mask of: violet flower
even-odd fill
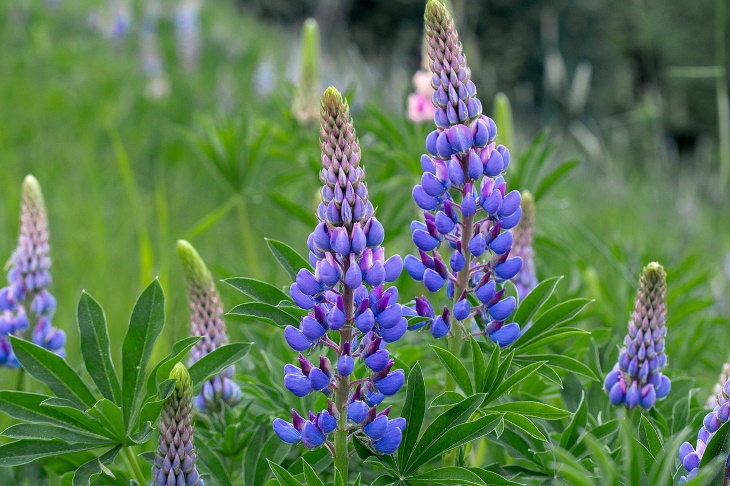
[[[723,387],[726,382],[730,379],[730,359],[724,363],[719,377],[717,382],[714,386],[712,395],[708,398],[706,404],[706,408],[713,409],[716,405],[720,404],[720,396],[723,392]]]
[[[180,239],[177,243],[177,252],[182,265],[187,285],[190,314],[190,335],[201,337],[192,350],[188,365],[189,366],[216,349],[228,343],[222,305],[220,297],[211,274],[204,262],[192,245],[186,241]],[[219,411],[225,402],[228,406],[235,406],[241,398],[241,388],[231,379],[235,370],[234,366],[230,366],[220,374],[205,382],[200,393],[194,400],[196,406],[200,411],[213,412]]]
[[[191,378],[183,363],[177,363],[170,374],[170,378],[175,380],[175,389],[166,401],[162,410],[159,428],[159,446],[154,458],[152,471],[153,481],[150,486],[205,486],[196,468],[197,453],[194,447],[194,432],[192,414],[192,399],[193,387]]]
[[[302,442],[309,450],[325,444],[334,455],[336,468],[347,478],[348,436],[355,433],[379,452],[393,453],[400,443],[405,423],[403,419],[388,419],[389,407],[377,413],[377,405],[401,388],[405,377],[402,369],[394,369],[394,362],[386,348],[386,344],[396,341],[406,332],[407,322],[395,287],[385,288],[383,284],[397,280],[404,264],[398,255],[386,259],[382,244],[384,237],[383,227],[377,219],[364,182],[365,171],[361,165],[361,153],[347,103],[335,88],[329,87],[322,96],[320,141],[322,167],[319,177],[323,184],[317,215],[320,222],[308,238],[309,257],[314,270],[301,269],[290,289],[290,295],[298,306],[311,312],[302,319],[299,327],[288,326],[284,332],[287,343],[299,354],[298,365],[286,364],[284,379],[285,387],[298,397],[317,391],[329,397],[327,409],[303,417],[293,410],[291,423],[277,418],[273,423],[274,430],[283,441],[293,443]],[[337,354],[334,362],[324,355],[311,359],[300,353],[329,346]],[[355,359],[363,360],[366,375],[354,377]],[[328,439],[334,433],[334,444]]]
[[[727,421],[730,416],[730,381],[725,381],[720,391],[716,396],[716,403],[712,411],[706,415],[701,428],[697,436],[697,442],[695,447],[688,442],[684,442],[680,447],[679,452],[679,459],[688,474],[680,477],[679,484],[684,484],[698,473],[699,467],[707,445],[711,439],[721,426]],[[725,484],[730,478],[730,455],[725,466]]]
[[[523,191],[521,204],[522,214],[520,221],[513,230],[513,243],[511,255],[522,258],[522,266],[519,272],[512,279],[517,289],[519,298],[522,299],[536,286],[538,282],[535,269],[533,244],[533,235],[535,216],[535,210],[534,199],[532,195],[529,191]]]
[[[655,261],[644,267],[640,278],[635,307],[628,325],[629,329],[624,341],[624,346],[620,352],[618,362],[605,379],[604,387],[613,405],[624,405],[628,408],[639,406],[647,410],[652,408],[657,400],[665,398],[669,393],[671,386],[669,378],[663,375],[661,371],[666,365],[667,360],[665,352],[666,318],[666,275],[662,266]]]
[[[51,322],[56,309],[56,300],[47,289],[51,282],[50,269],[51,265],[47,214],[40,185],[32,175],[28,175],[23,182],[21,192],[22,200],[18,244],[9,262],[9,270],[7,274],[8,285],[0,290],[0,365],[18,369],[20,365],[6,336],[10,334],[27,339],[65,358],[65,332],[52,326]]]
[[[463,323],[473,317],[483,330],[479,331],[501,346],[507,346],[516,340],[520,331],[518,323],[506,323],[516,306],[514,297],[505,298],[501,284],[515,276],[521,268],[521,258],[510,256],[513,238],[510,230],[521,220],[520,193],[515,190],[507,193],[505,180],[500,174],[509,166],[510,156],[506,147],[494,143],[497,133],[495,122],[484,115],[452,18],[444,6],[438,0],[429,0],[426,9],[425,18],[432,79],[435,129],[426,139],[427,155],[422,155],[421,162],[424,173],[419,184],[413,189],[413,197],[417,205],[424,210],[424,222],[414,221],[411,226],[412,238],[419,251],[419,256],[407,255],[404,266],[413,279],[423,281],[429,292],[436,292],[445,287],[447,296],[453,302],[429,322],[431,331],[436,339],[453,333],[453,320],[467,334]],[[420,306],[427,314],[418,313],[424,317],[433,310],[424,297],[425,303]],[[475,306],[469,298],[472,293],[476,300]]]

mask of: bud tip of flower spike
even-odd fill
[[[39,182],[32,174],[28,174],[24,179],[22,185],[22,192],[24,197],[31,197],[38,200],[43,200],[42,192],[41,187]]]
[[[187,240],[177,240],[177,254],[183,268],[183,272],[188,283],[200,287],[209,287],[213,285],[213,279],[211,274],[201,257],[192,245]]]
[[[448,11],[443,3],[439,0],[429,0],[426,6],[425,14],[424,18],[428,21],[432,21],[437,23],[441,23],[445,17],[448,17],[449,15]]]

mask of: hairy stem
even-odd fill
[[[457,274],[457,281],[454,291],[454,304],[459,300],[463,291],[468,288],[470,269],[471,254],[467,246],[473,235],[473,216],[464,217],[461,239],[462,250],[466,261],[464,268]],[[452,326],[453,334],[449,339],[449,351],[456,356],[459,357],[462,345],[462,333],[459,326]],[[456,387],[456,383],[449,373],[446,377],[445,387],[446,391],[454,391]]]
[[[347,404],[349,399],[350,381],[350,376],[340,376],[337,380],[337,388],[335,398],[335,405],[336,409],[340,414],[338,420],[338,427],[335,433],[335,455],[334,460],[336,469],[339,471],[345,481],[347,482],[349,465],[348,445],[347,414]],[[340,330],[340,340],[338,357],[341,355],[345,348],[344,344],[352,340],[354,317],[353,303],[354,299],[353,290],[344,284],[342,293],[346,318],[344,326]],[[346,273],[349,263],[346,263],[343,274]]]
[[[257,278],[262,278],[259,262],[259,257],[256,251],[256,247],[250,222],[248,209],[246,203],[244,195],[239,198],[237,207],[239,223],[246,262],[248,266],[250,274]]]

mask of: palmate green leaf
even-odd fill
[[[545,354],[531,354],[529,360],[523,357],[516,358],[516,361],[523,364],[537,360],[547,362],[548,366],[559,368],[579,374],[595,381],[600,381],[600,379],[590,367],[577,359],[565,355]]]
[[[432,401],[429,405],[429,408],[442,407],[450,407],[462,401],[465,397],[461,393],[453,391],[447,391],[440,394],[435,398]]]
[[[56,354],[44,348],[22,339],[9,335],[10,341],[15,354],[21,364],[29,374],[46,385],[59,397],[67,399],[79,408],[88,408],[93,406],[96,401],[94,396],[84,382],[65,360]]]
[[[484,356],[478,343],[473,337],[469,339],[472,358],[472,365],[474,381],[474,387],[475,391],[483,391],[487,375],[487,370]]]
[[[285,469],[279,465],[267,459],[268,464],[275,476],[278,481],[280,486],[302,486],[300,482]]]
[[[218,374],[241,359],[247,354],[251,347],[252,343],[231,343],[218,348],[204,356],[189,367],[188,371],[195,389],[194,393],[198,393],[200,388],[204,382],[213,376]]]
[[[520,483],[507,479],[500,475],[492,471],[475,467],[468,467],[467,470],[477,475],[487,484],[491,486],[522,486]]]
[[[51,398],[50,396],[26,392],[7,390],[0,390],[0,411],[16,419],[32,423],[43,423],[62,426],[72,428],[78,425],[75,421],[71,421],[67,416],[50,407],[42,405],[44,401]]]
[[[590,332],[579,328],[559,328],[547,331],[530,343],[520,347],[519,350],[521,355],[525,355],[541,347],[573,337],[590,335]]]
[[[325,486],[324,482],[319,478],[317,474],[311,466],[304,460],[302,461],[303,467],[303,471],[306,483],[307,486]]]
[[[660,434],[651,422],[642,413],[641,420],[640,435],[644,436],[647,448],[653,457],[656,458],[663,448],[663,442]]]
[[[504,421],[519,429],[530,436],[541,441],[547,441],[547,439],[540,429],[528,418],[517,413],[509,412],[504,414]]]
[[[449,374],[453,377],[456,383],[466,395],[473,395],[473,387],[468,372],[460,359],[445,349],[435,346],[431,346],[436,353],[438,358],[444,366]]]
[[[113,437],[120,443],[124,443],[126,439],[126,431],[123,422],[123,417],[122,410],[116,405],[107,399],[101,399],[93,407],[87,411],[89,415],[96,418],[105,428],[109,432],[108,436]]]
[[[456,424],[449,427],[422,450],[413,456],[407,469],[406,474],[413,473],[417,468],[448,451],[479,438],[493,431],[501,421],[501,414],[489,414],[469,422]]]
[[[286,244],[276,240],[270,239],[265,239],[270,250],[280,264],[287,272],[290,276],[292,281],[296,280],[296,276],[300,269],[304,268],[311,270],[312,268],[308,261],[297,253],[296,251]]]
[[[562,163],[545,176],[544,176],[535,189],[534,193],[534,197],[537,202],[540,199],[558,182],[566,176],[566,175],[580,164],[579,159],[571,159]]]
[[[484,379],[482,388],[476,390],[485,393],[490,391],[496,381],[498,371],[500,367],[501,349],[499,346],[494,346],[486,369],[486,374]],[[513,357],[513,354],[509,355]]]
[[[291,301],[290,297],[278,288],[268,283],[250,278],[238,277],[224,279],[223,281],[239,291],[257,301],[276,306],[278,304],[283,301]]]
[[[585,395],[583,391],[580,402],[567,428],[562,432],[559,443],[560,447],[567,450],[571,450],[576,443],[583,429],[585,428],[587,419],[587,405]]]
[[[490,392],[485,401],[485,403],[492,402],[510,389],[536,372],[547,362],[544,361],[534,363],[530,364],[516,371],[506,379],[504,381],[498,382],[499,384],[494,391]]]
[[[77,424],[77,427],[94,433],[98,435],[107,436],[111,438],[110,433],[97,419],[86,412],[77,408],[73,402],[65,399],[55,397],[51,397],[42,402],[42,406],[49,408],[60,414],[64,415],[68,423],[72,423]]]
[[[276,462],[283,460],[286,456],[286,453],[291,449],[290,445],[283,442],[276,435],[271,432],[270,426],[266,426],[258,429],[246,451],[243,458],[243,484],[246,486],[256,486],[260,484],[264,484],[269,477],[272,471],[268,463],[270,460]]]
[[[547,330],[569,321],[584,309],[593,300],[580,298],[576,298],[558,304],[544,312],[535,320],[533,324],[518,340],[514,347],[517,349],[537,339]]]
[[[20,439],[14,442],[4,444],[0,446],[0,467],[17,466],[25,464],[41,458],[51,456],[95,449],[103,446],[98,443],[69,443],[59,440]]]
[[[496,366],[496,372],[492,381],[491,379],[489,383],[489,388],[485,389],[485,393],[492,394],[494,389],[500,386],[511,367],[515,353],[515,351],[513,350],[507,354],[498,366]]]
[[[201,475],[205,475],[205,484],[209,486],[234,486],[225,467],[215,451],[204,441],[198,440],[194,443],[198,451],[198,459],[197,466]]]
[[[481,486],[488,486],[480,477],[480,476],[466,468],[455,466],[447,466],[428,471],[428,472],[413,476],[409,476],[407,480],[408,484],[419,485],[448,485]]]
[[[155,343],[163,329],[165,319],[164,302],[164,293],[158,281],[154,280],[144,291],[137,301],[131,315],[129,327],[122,346],[123,379],[122,388],[122,407],[124,420],[127,431],[131,431],[138,416],[143,395],[144,382],[147,368]]]
[[[476,394],[465,399],[461,402],[438,416],[426,429],[418,441],[413,447],[413,451],[408,458],[403,457],[399,465],[401,474],[408,473],[415,469],[412,465],[423,455],[424,451],[430,447],[446,433],[455,426],[465,423],[484,400],[485,394]],[[432,456],[426,459],[432,459],[436,456]]]
[[[140,423],[149,422],[154,423],[159,416],[164,405],[167,399],[173,392],[175,385],[175,381],[169,378],[160,384],[156,395],[152,397],[148,397],[143,404],[139,417]]]
[[[495,405],[482,410],[486,413],[499,413],[512,412],[524,415],[524,416],[538,418],[548,420],[558,420],[571,415],[570,412],[543,403],[532,401],[517,401]]]
[[[279,307],[261,302],[249,302],[237,305],[225,315],[240,316],[270,323],[281,327],[285,327],[289,325],[294,326],[299,326],[300,320],[296,317]]]
[[[76,429],[69,429],[64,427],[48,424],[23,423],[13,425],[2,432],[3,436],[15,439],[59,440],[69,443],[90,443],[107,444],[111,442],[109,438],[90,433],[85,433]]]
[[[405,419],[407,424],[398,453],[400,464],[406,464],[414,451],[424,419],[426,403],[426,390],[420,363],[417,362],[412,368],[408,376],[405,401],[401,416]]]
[[[112,463],[123,446],[118,445],[99,457],[91,460],[81,466],[75,471],[72,482],[72,486],[90,486],[93,479],[103,473],[109,474],[110,471],[106,468],[106,465]]]
[[[86,369],[102,395],[114,403],[121,403],[121,389],[115,369],[111,358],[109,338],[106,319],[103,309],[95,299],[84,291],[79,300],[77,308],[77,322],[79,330],[81,349]]]
[[[201,338],[200,336],[192,336],[181,339],[174,344],[169,355],[161,361],[154,367],[147,380],[147,385],[146,400],[158,396],[158,390],[160,385],[169,378],[170,373],[176,364],[181,361]]]

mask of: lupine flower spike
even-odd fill
[[[519,298],[522,299],[536,286],[538,282],[535,270],[533,243],[533,233],[535,214],[534,198],[529,191],[523,191],[521,204],[522,212],[522,216],[520,221],[513,231],[514,236],[512,254],[522,259],[522,267],[512,280],[515,284],[518,292]]]
[[[196,70],[199,64],[201,36],[200,21],[200,0],[181,0],[176,9],[175,14],[175,31],[178,56],[184,69],[189,72]]]
[[[56,300],[47,289],[51,282],[50,268],[51,264],[47,215],[41,188],[37,180],[29,174],[22,183],[21,198],[20,232],[17,246],[7,265],[7,286],[0,289],[0,364],[12,368],[18,368],[19,364],[12,351],[7,335],[11,334],[29,339],[34,343],[65,357],[64,345],[66,337],[64,332],[52,326],[51,322],[56,308]]]
[[[703,425],[698,433],[696,447],[688,442],[684,442],[680,447],[679,452],[679,459],[688,474],[680,477],[679,484],[684,484],[698,473],[700,463],[704,454],[706,446],[714,435],[730,416],[730,381],[726,380],[715,398],[716,403],[711,411],[704,418]],[[730,457],[725,465],[725,485],[730,478]]]
[[[149,486],[205,486],[196,468],[197,453],[194,447],[194,436],[192,412],[192,399],[193,387],[190,375],[182,363],[177,363],[169,375],[175,382],[175,389],[165,403],[161,415],[161,421],[159,427],[159,446],[155,456],[152,471],[153,481]]]
[[[706,408],[712,409],[720,403],[720,396],[723,392],[723,387],[726,382],[730,379],[730,359],[724,363],[718,381],[714,386],[712,395],[708,399],[706,403]]]
[[[336,89],[329,87],[322,96],[320,141],[322,168],[319,176],[323,184],[317,215],[320,222],[308,238],[309,255],[314,271],[301,269],[290,289],[290,295],[298,306],[311,312],[301,320],[299,328],[288,326],[285,330],[286,341],[296,351],[304,353],[313,349],[332,348],[337,355],[334,363],[325,355],[314,358],[299,354],[298,365],[286,364],[284,371],[284,384],[296,397],[318,392],[330,397],[326,408],[316,413],[310,412],[303,417],[293,410],[291,423],[277,418],[273,423],[274,430],[283,441],[292,443],[302,442],[309,450],[325,444],[333,454],[337,468],[346,478],[348,465],[348,437],[356,434],[378,452],[392,454],[400,445],[405,419],[389,419],[390,406],[378,412],[376,407],[388,396],[394,395],[404,385],[404,370],[393,370],[394,363],[385,344],[397,341],[406,331],[407,325],[396,287],[384,288],[384,283],[396,280],[402,269],[402,259],[396,255],[386,260],[381,245],[384,238],[383,226],[376,218],[364,180],[365,172],[361,164],[361,153],[347,103]],[[355,377],[355,359],[364,361],[365,376]]]
[[[214,282],[212,275],[195,249],[186,241],[180,240],[177,244],[178,255],[182,265],[187,285],[190,314],[190,335],[202,337],[192,350],[188,365],[191,365],[204,356],[228,342],[221,300]],[[196,407],[202,411],[213,412],[220,411],[223,401],[230,406],[237,404],[241,396],[240,387],[231,379],[235,370],[232,365],[219,375],[205,382],[200,393],[194,400]]]
[[[317,20],[310,18],[305,21],[302,31],[300,66],[300,72],[292,110],[296,119],[303,124],[316,122],[319,118],[319,107],[318,98],[321,88],[319,74],[319,60],[320,50],[319,29]]]
[[[653,262],[644,267],[640,278],[635,307],[628,325],[628,333],[624,340],[624,346],[620,352],[618,362],[605,379],[604,386],[612,405],[624,405],[628,408],[639,406],[646,410],[651,409],[657,400],[665,398],[669,393],[671,386],[669,378],[663,375],[661,371],[666,365],[667,360],[665,352],[666,318],[666,273],[659,263]]]
[[[428,135],[426,142],[427,155],[422,155],[421,162],[424,173],[419,184],[413,190],[413,199],[424,212],[424,222],[414,221],[411,226],[413,240],[419,251],[419,256],[407,255],[404,265],[412,278],[423,282],[430,292],[436,292],[445,287],[447,296],[453,303],[438,314],[425,297],[416,300],[415,312],[424,317],[430,317],[430,330],[435,338],[453,334],[454,320],[463,334],[468,333],[464,323],[474,318],[479,327],[476,333],[488,335],[491,340],[502,346],[510,345],[519,335],[519,324],[507,322],[516,305],[514,297],[504,298],[503,282],[514,277],[521,269],[521,259],[510,255],[513,239],[511,230],[521,220],[520,193],[515,190],[507,192],[502,172],[509,166],[510,156],[506,147],[495,144],[497,129],[494,121],[482,114],[482,108],[452,19],[444,5],[437,0],[428,0],[425,16],[433,95],[435,130]],[[473,306],[468,294],[474,294],[478,304]],[[429,321],[423,321],[417,325],[422,326]]]

